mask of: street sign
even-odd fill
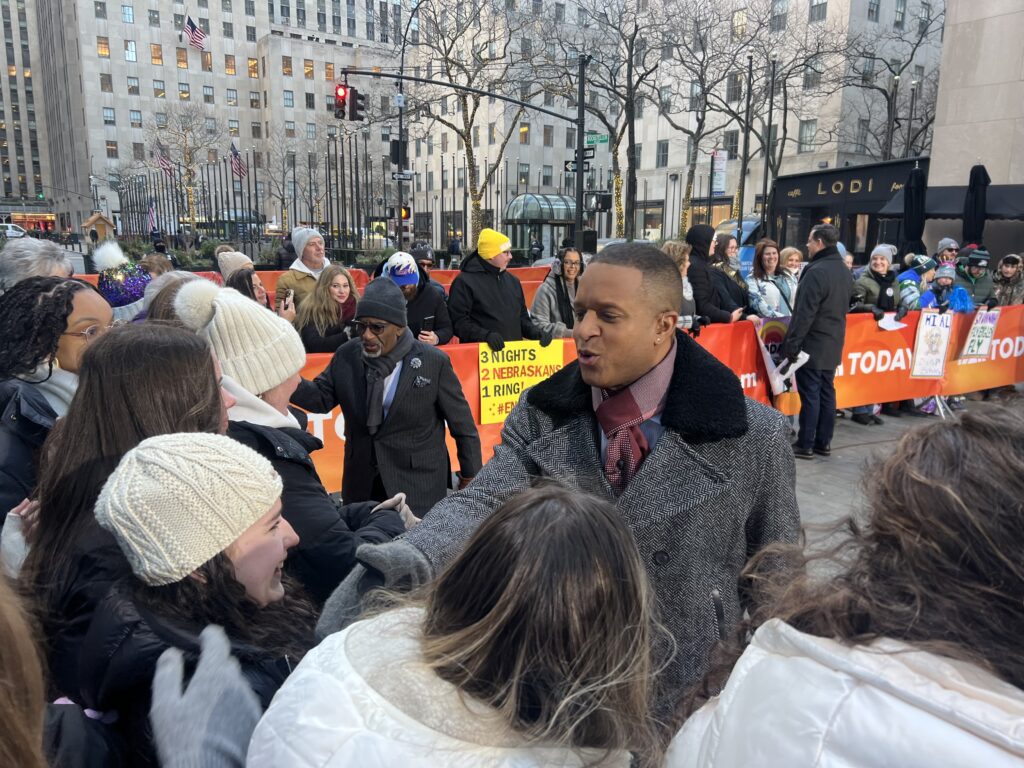
[[[726,167],[726,162],[728,158],[728,152],[724,150],[715,150],[712,154],[712,160],[711,187],[713,196],[725,195]]]
[[[575,173],[577,166],[577,161],[570,161],[566,160],[568,161],[564,161],[564,171],[567,173]],[[588,162],[584,162],[584,172],[589,172],[591,169],[591,164]]]
[[[586,146],[593,146],[601,144],[609,144],[609,135],[596,134],[587,134],[585,137],[585,142]]]
[[[414,181],[414,172],[410,171],[396,171],[391,173],[392,180],[397,181]]]
[[[400,109],[405,107],[405,97],[403,93],[399,93],[394,95],[393,100],[393,106]]]
[[[594,159],[596,151],[594,147],[588,147],[584,149],[584,160]]]

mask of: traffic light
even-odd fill
[[[411,216],[411,210],[409,206],[401,206],[401,220],[409,220]]]
[[[365,96],[354,88],[348,88],[349,114],[349,121],[363,121],[365,118]]]
[[[350,90],[346,84],[336,84],[334,94],[334,115],[336,119],[345,119],[346,115],[346,104],[349,97]]]
[[[405,168],[407,156],[407,146],[408,142],[404,140],[392,139],[390,142],[390,160],[392,164],[397,165],[400,169]]]

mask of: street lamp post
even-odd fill
[[[913,128],[914,124],[916,103],[919,86],[919,82],[915,79],[911,84],[911,96],[910,107],[905,148],[904,157],[910,157],[913,149],[912,143],[913,139]]]
[[[893,155],[893,149],[895,126],[897,118],[897,96],[900,76],[895,74],[892,78],[888,100],[888,107],[889,117],[885,142],[884,153],[884,160],[891,160]]]

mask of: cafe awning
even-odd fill
[[[988,187],[986,211],[988,220],[1024,220],[1024,185],[992,185]],[[925,218],[938,219],[962,219],[967,186],[951,186],[949,187],[929,187],[926,192],[925,207]],[[883,218],[902,218],[904,209],[903,190],[898,190],[877,214]]]

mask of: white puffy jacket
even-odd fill
[[[776,619],[763,624],[736,665],[723,692],[690,718],[670,745],[667,768],[883,768],[999,768],[1024,766],[1024,693],[974,665],[912,649],[904,644],[885,640],[857,648],[805,634]]]
[[[600,763],[601,752],[571,750],[555,746],[529,745],[490,708],[460,692],[423,664],[418,640],[423,613],[417,609],[401,609],[358,623],[329,637],[308,653],[278,692],[253,734],[247,757],[248,768],[433,768],[567,768],[588,765],[629,766],[628,754],[617,753]]]

